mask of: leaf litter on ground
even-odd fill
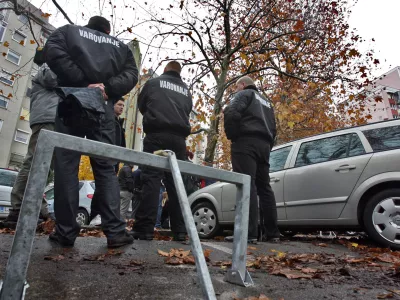
[[[165,263],[171,265],[180,265],[184,264],[195,265],[195,259],[193,255],[189,255],[191,254],[191,250],[177,249],[172,249],[168,252],[163,251],[158,249],[158,254],[163,257],[165,257]],[[212,251],[213,250],[207,249],[206,248],[203,252],[206,260],[208,262],[210,261],[209,257]]]

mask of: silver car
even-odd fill
[[[270,155],[270,182],[275,194],[278,213],[278,224],[282,231],[294,231],[321,229],[348,230],[364,230],[374,240],[382,245],[400,249],[400,119],[383,122],[336,131],[295,141],[275,147]],[[208,238],[215,236],[222,227],[233,224],[235,212],[236,190],[235,184],[217,183],[193,193],[189,198],[197,228],[201,237]]]
[[[95,185],[94,181],[79,181],[79,208],[77,213],[76,220],[79,225],[89,225],[89,218],[91,210],[91,203],[94,193],[95,189]],[[48,204],[49,213],[54,216],[54,186],[48,186],[45,191],[45,199],[47,200]]]
[[[0,219],[3,219],[7,217],[10,209],[11,207],[11,191],[13,187],[15,181],[18,174],[18,172],[11,170],[0,168]]]

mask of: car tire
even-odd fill
[[[85,208],[79,208],[77,214],[76,219],[77,223],[81,226],[85,225],[89,225],[89,215]]]
[[[215,237],[220,231],[220,226],[216,210],[212,204],[208,202],[202,202],[197,204],[192,208],[192,212],[195,223],[196,228],[200,238],[205,239],[209,239]]]
[[[363,220],[365,229],[369,237],[379,244],[393,249],[400,250],[400,188],[394,188],[392,189],[384,190],[371,197],[366,206],[363,213]]]

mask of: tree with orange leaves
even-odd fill
[[[196,110],[202,113],[202,119],[207,128],[207,146],[204,160],[213,162],[219,146],[223,143],[220,136],[221,112],[229,100],[229,89],[242,75],[250,75],[255,79],[259,88],[274,102],[277,114],[280,142],[336,128],[347,124],[365,122],[366,114],[361,113],[353,120],[348,120],[345,116],[349,110],[364,110],[363,98],[358,97],[360,91],[372,82],[371,69],[379,63],[375,58],[372,50],[363,55],[358,50],[362,39],[350,30],[347,22],[350,11],[348,10],[349,2],[345,0],[298,0],[219,0],[213,1],[189,0],[184,2],[184,6],[168,8],[172,13],[167,16],[162,11],[154,12],[151,21],[158,24],[158,33],[154,39],[161,37],[160,48],[165,40],[177,40],[176,44],[182,51],[179,58],[189,68],[191,87],[196,98]],[[351,105],[343,105],[351,99]],[[189,48],[184,49],[185,41]]]

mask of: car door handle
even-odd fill
[[[355,165],[343,165],[338,168],[334,170],[336,171],[336,172],[349,170],[353,170],[357,168],[356,167]]]
[[[280,180],[280,178],[272,177],[271,179],[270,177],[270,182],[274,183],[275,182],[279,182]]]

